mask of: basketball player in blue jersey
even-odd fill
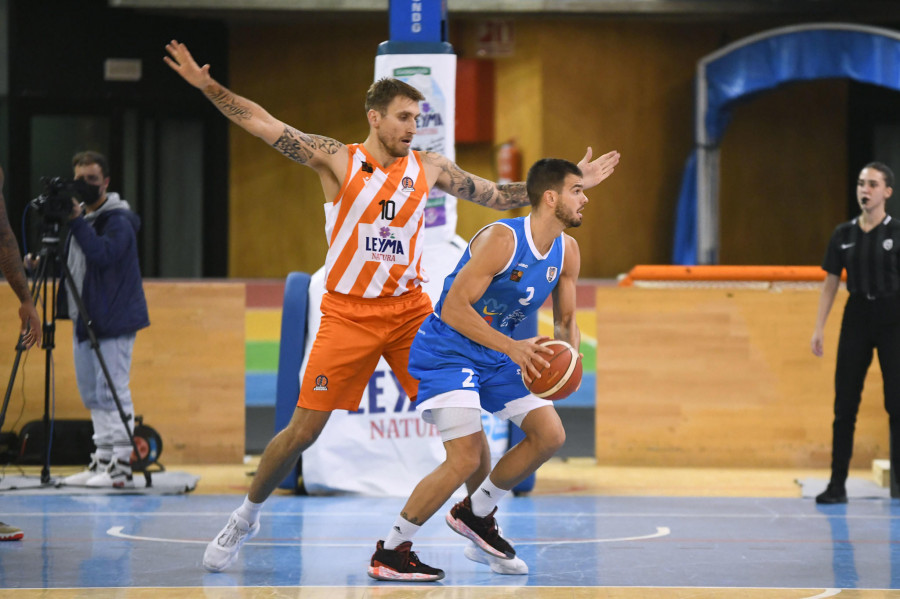
[[[541,337],[515,341],[511,336],[517,325],[539,309],[552,293],[555,337],[579,348],[580,333],[576,324],[576,284],[580,267],[578,242],[563,232],[582,223],[582,211],[587,203],[581,169],[563,159],[543,159],[532,165],[525,184],[532,208],[530,216],[499,220],[476,233],[454,271],[445,279],[442,294],[433,314],[424,321],[410,351],[409,372],[420,381],[416,405],[425,420],[438,426],[447,454],[445,461],[417,485],[385,540],[378,542],[367,573],[375,579],[402,581],[435,581],[444,578],[444,571],[422,563],[411,549],[413,535],[465,483],[469,495],[451,509],[445,519],[452,529],[475,543],[466,549],[466,557],[490,565],[498,573],[525,574],[528,568],[503,536],[494,518],[498,501],[516,485],[528,477],[563,445],[566,433],[551,402],[529,394],[521,376],[533,381],[551,351],[537,344]],[[520,426],[526,438],[510,449],[492,469],[488,442],[481,423],[481,408]]]

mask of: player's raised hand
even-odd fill
[[[582,172],[584,185],[585,189],[593,187],[597,185],[613,173],[615,168],[619,161],[620,155],[618,151],[610,151],[597,158],[592,161],[592,148],[588,147],[585,155],[577,165]]]
[[[212,83],[212,78],[209,73],[210,65],[206,63],[202,68],[197,64],[186,46],[176,40],[172,40],[165,46],[169,56],[164,56],[164,61],[177,73],[190,84],[199,89],[203,89]]]

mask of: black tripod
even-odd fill
[[[151,474],[147,467],[150,456],[142,456],[135,441],[134,432],[129,425],[129,415],[125,413],[115,388],[82,299],[74,285],[71,273],[65,261],[61,259],[60,238],[61,218],[44,217],[42,226],[40,258],[32,287],[32,298],[36,305],[40,301],[43,325],[42,336],[42,348],[45,352],[45,383],[43,425],[44,440],[41,484],[50,484],[50,450],[51,444],[50,391],[52,383],[52,352],[55,346],[57,281],[60,273],[64,274],[64,280],[68,283],[69,299],[74,300],[80,317],[86,327],[91,347],[97,358],[127,433],[136,460],[132,465],[134,470],[143,471],[147,488],[152,486]],[[0,429],[3,425],[21,356],[25,347],[20,336],[12,370],[0,415]]]

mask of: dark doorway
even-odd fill
[[[24,214],[26,237],[39,228],[38,215],[26,210],[29,200],[42,192],[41,177],[72,176],[71,157],[78,151],[92,149],[106,154],[110,162],[111,190],[119,193],[143,219],[139,238],[142,272],[148,277],[227,277],[228,173],[227,124],[198,91],[185,84],[162,61],[165,43],[173,38],[189,39],[216,63],[220,81],[227,72],[227,33],[224,25],[216,21],[186,20],[110,8],[102,0],[89,0],[76,3],[53,0],[12,0],[9,4],[9,136],[8,199],[11,218],[17,228]],[[137,72],[123,78],[111,72],[110,61],[134,64]]]
[[[856,199],[856,178],[861,168],[868,162],[877,161],[885,163],[897,174],[900,170],[900,92],[879,86],[851,82],[848,99],[848,167],[847,208],[848,218],[854,218],[860,211]],[[888,201],[886,207],[887,213],[900,218],[900,193],[895,193]]]

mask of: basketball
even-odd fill
[[[580,354],[569,344],[561,340],[549,339],[538,343],[553,350],[553,355],[539,354],[551,365],[540,370],[540,377],[533,380],[530,385],[526,381],[525,384],[529,391],[538,397],[550,400],[560,400],[569,396],[579,387],[582,376],[582,366]]]

